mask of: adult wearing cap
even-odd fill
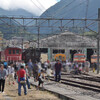
[[[4,69],[4,65],[2,63],[0,66],[0,93],[4,93],[5,84],[5,80],[7,75],[6,69]]]

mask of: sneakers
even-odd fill
[[[60,84],[62,81],[59,81]]]
[[[20,96],[22,95],[18,93],[19,97]],[[27,95],[27,93],[23,94],[26,95]]]
[[[39,88],[36,88],[36,90],[39,90]]]
[[[27,93],[23,94],[26,95],[27,95]]]
[[[18,93],[19,97],[20,96],[22,95]]]
[[[0,93],[3,93],[4,95],[5,92],[4,91],[2,92],[0,90]]]

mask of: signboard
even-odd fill
[[[48,55],[46,54],[41,54],[41,62],[43,63],[48,60]]]

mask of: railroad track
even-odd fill
[[[69,78],[75,78],[83,80],[93,81],[96,82],[100,82],[100,77],[96,76],[92,76],[87,74],[75,75],[68,74],[64,73],[62,73],[62,76],[66,76],[65,75]]]
[[[91,90],[96,92],[100,92],[100,86],[95,85],[81,82],[71,80],[62,78],[61,81],[62,84],[68,85],[80,88],[88,90]],[[50,80],[53,81],[55,80],[51,77]]]
[[[72,78],[77,78],[83,80],[93,81],[96,82],[100,82],[100,78],[90,77],[82,77],[76,76],[72,76]]]

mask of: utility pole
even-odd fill
[[[39,49],[40,46],[39,46],[40,34],[40,27],[38,27],[38,51]]]
[[[22,38],[22,52],[23,50],[23,36]]]
[[[100,42],[99,44],[100,32],[100,7],[98,10],[98,30],[97,43],[97,74],[99,74],[99,68],[100,70],[99,65],[99,50],[100,52],[99,46]]]

